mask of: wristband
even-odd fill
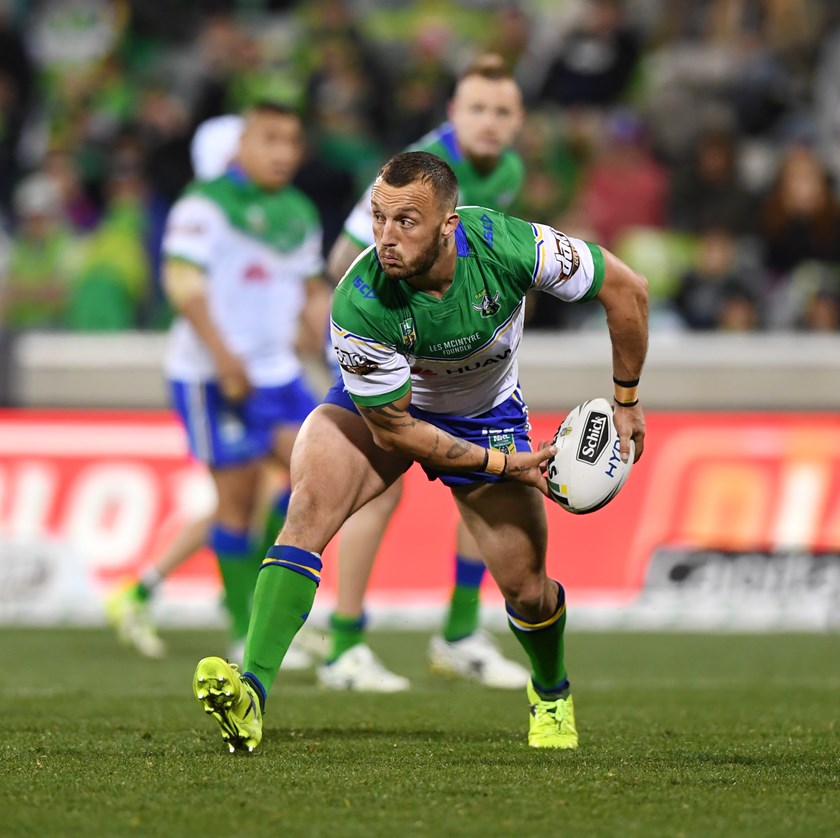
[[[621,380],[613,376],[613,381],[615,385],[626,388],[633,388],[639,386],[640,380],[638,377],[634,379],[630,380]]]
[[[482,464],[478,471],[485,472],[487,468],[488,464],[489,456],[489,450],[484,448],[484,459]]]
[[[635,400],[623,402],[616,399],[614,399],[615,406],[626,408],[630,408],[634,407],[639,403],[639,399],[637,397]]]
[[[483,470],[487,473],[498,476],[504,475],[507,468],[507,455],[495,449],[487,449],[487,461]]]
[[[626,407],[631,406],[638,402],[638,379],[633,382],[626,381],[622,382],[614,380],[614,399],[617,405]]]

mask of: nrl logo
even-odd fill
[[[257,205],[251,205],[246,212],[246,222],[250,228],[259,234],[265,233],[267,229],[268,224],[265,212],[263,208]]]
[[[496,314],[501,307],[498,301],[500,296],[500,291],[496,292],[492,300],[486,290],[482,295],[476,295],[476,298],[481,297],[481,301],[478,305],[472,304],[475,310],[480,312],[482,317],[490,317]]]
[[[404,348],[409,351],[413,348],[416,341],[416,332],[413,319],[409,317],[402,321],[400,325],[403,344]]]

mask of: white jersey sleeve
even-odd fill
[[[179,258],[192,263],[203,269],[208,270],[212,267],[218,258],[228,226],[222,210],[213,202],[201,195],[187,195],[174,205],[168,217],[162,245],[163,255],[168,258]]]
[[[324,271],[323,244],[323,234],[322,229],[318,227],[310,233],[301,245],[298,254],[300,259],[301,271],[300,275],[307,278],[321,276]]]
[[[374,339],[352,333],[331,320],[331,338],[346,389],[359,405],[377,405],[386,404],[405,395],[411,387],[411,372],[407,359],[393,348]]]
[[[595,291],[599,289],[602,278],[598,273],[590,247],[585,241],[567,235],[547,225],[532,223],[536,243],[537,255],[531,286],[567,302],[578,301],[591,294],[594,285],[598,286]]]
[[[345,222],[343,229],[344,234],[348,236],[357,244],[362,247],[367,247],[375,243],[372,228],[373,219],[371,209],[371,187],[369,187],[353,208]]]

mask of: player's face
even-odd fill
[[[512,145],[521,126],[524,116],[519,88],[512,79],[489,80],[478,76],[469,76],[459,83],[449,108],[449,116],[462,152],[469,158],[480,161],[496,161],[506,148]]]
[[[394,187],[377,178],[372,189],[371,202],[375,243],[379,261],[386,275],[392,279],[405,280],[429,274],[441,257],[444,238],[451,234],[457,224],[458,216],[442,208],[433,189],[420,180],[403,187]]]
[[[301,126],[297,116],[262,112],[250,114],[247,119],[240,143],[237,159],[249,177],[262,187],[268,189],[278,189],[292,180],[300,164],[303,154],[303,136]]]

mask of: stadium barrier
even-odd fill
[[[840,623],[840,415],[827,412],[663,412],[649,411],[647,451],[619,496],[607,507],[590,516],[574,516],[549,503],[549,569],[567,586],[572,624],[581,627],[675,627],[705,629],[832,629]],[[213,507],[213,492],[205,471],[188,459],[181,427],[167,411],[0,410],[0,623],[100,623],[102,594],[126,574],[136,571],[170,539],[183,521]],[[404,500],[388,531],[370,585],[370,607],[375,623],[406,627],[429,626],[439,617],[449,588],[456,512],[447,491],[415,466],[408,472]],[[155,607],[163,624],[218,624],[222,620],[215,567],[206,552],[193,558],[168,581]],[[323,581],[312,619],[322,623],[335,592],[334,544],[327,551]],[[532,416],[535,440],[551,438],[564,413],[537,411]],[[489,625],[503,625],[503,609],[491,580],[485,582]]]
[[[743,410],[840,410],[840,335],[776,333],[742,335],[653,332],[641,390],[646,409]],[[33,407],[92,407],[165,408],[167,394],[161,374],[166,338],[162,334],[137,332],[111,335],[46,334],[32,333],[19,336],[7,351],[9,371],[5,394],[0,390],[4,404]],[[531,409],[561,411],[597,395],[611,395],[611,353],[606,332],[525,332],[519,358],[521,383]],[[329,384],[325,371],[315,364],[308,367],[316,387],[325,390]]]

